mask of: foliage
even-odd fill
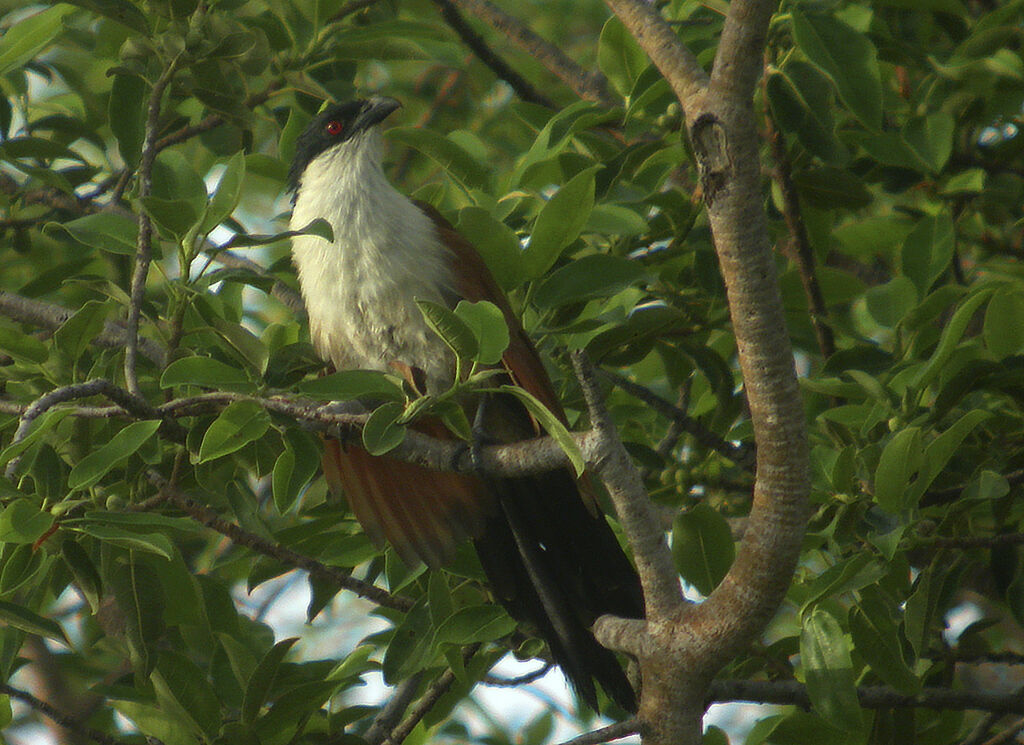
[[[381,92],[404,101],[403,125],[390,130],[392,178],[407,192],[433,203],[478,247],[548,361],[576,429],[587,426],[564,350],[585,348],[594,361],[684,408],[690,425],[682,435],[662,411],[623,388],[609,388],[610,410],[656,501],[673,515],[674,556],[683,579],[708,594],[734,558],[734,530],[749,509],[752,474],[732,442],[752,446],[724,292],[678,108],[668,86],[619,23],[598,3],[531,3],[522,19],[584,68],[601,70],[611,102],[584,101],[546,69],[544,57],[508,50],[504,36],[480,26],[486,40],[558,107],[524,102],[475,57],[427,0],[393,3],[79,0],[50,7],[0,4],[0,229],[0,463],[10,478],[0,480],[0,672],[5,680],[45,657],[70,690],[62,703],[88,727],[125,741],[292,743],[357,742],[379,713],[355,695],[372,670],[393,684],[415,678],[419,695],[450,686],[408,740],[465,741],[466,709],[451,711],[506,650],[539,651],[489,599],[468,553],[446,572],[411,569],[364,537],[344,505],[325,495],[310,400],[388,400],[367,422],[363,442],[381,453],[398,445],[413,414],[432,406],[459,432],[469,428],[442,400],[424,400],[397,378],[365,373],[322,378],[303,323],[289,304],[295,285],[284,228],[286,170],[296,136],[323,100]],[[1004,126],[1020,119],[1024,94],[1020,3],[785,2],[772,22],[766,76],[754,110],[765,135],[765,195],[811,431],[815,509],[801,564],[782,613],[723,678],[800,680],[809,686],[811,712],[787,708],[756,726],[747,742],[957,742],[980,721],[978,711],[861,709],[856,687],[882,684],[903,695],[941,686],[976,686],[978,671],[953,661],[1023,651],[1024,587],[1019,551],[1024,460],[1024,273],[1020,269],[1021,140]],[[247,610],[242,595],[303,565],[302,556],[323,568],[308,573],[311,621],[323,612],[342,627],[353,605],[331,604],[348,576],[386,588],[373,611],[384,630],[317,660]],[[423,309],[460,358],[467,381],[506,344],[488,308]],[[721,24],[718,4],[671,0],[662,11],[702,62],[710,66]],[[152,221],[152,261],[142,305],[136,392],[124,371],[133,270]],[[549,718],[519,733],[489,719],[488,742],[543,742],[552,732]],[[956,637],[943,633],[950,612],[960,606],[979,619]],[[574,440],[533,401],[531,407],[578,463]],[[979,148],[978,133],[997,124],[1007,136]],[[115,711],[136,728],[123,735]],[[152,167],[151,186],[133,175]],[[19,722],[41,716],[23,706]]]

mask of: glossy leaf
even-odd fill
[[[817,609],[804,617],[800,638],[800,653],[808,693],[815,711],[834,727],[844,731],[857,732],[863,728],[864,721],[858,702],[853,668],[849,647],[843,630],[832,615],[821,609]]]
[[[682,577],[704,595],[710,595],[731,567],[735,552],[731,530],[725,520],[717,511],[703,504],[699,504],[679,514],[673,522],[672,539],[672,552],[676,567]]]
[[[523,389],[515,386],[501,386],[500,390],[513,395],[523,403],[529,412],[539,423],[544,430],[557,442],[568,458],[578,476],[582,475],[585,465],[582,454],[571,434],[562,422],[546,407],[531,394]]]
[[[397,422],[404,412],[404,406],[397,402],[389,402],[377,407],[369,417],[362,430],[362,444],[371,455],[383,455],[398,446],[405,438],[406,428]]]
[[[460,301],[453,312],[460,318],[471,331],[477,343],[477,350],[472,358],[485,365],[491,365],[499,363],[509,343],[509,329],[502,311],[492,303],[485,301],[474,302]]]
[[[544,206],[536,219],[530,239],[522,257],[527,277],[534,278],[542,276],[555,262],[563,249],[576,239],[586,224],[594,204],[595,175],[600,166],[595,166],[580,172],[559,189]]]
[[[73,467],[68,477],[68,488],[73,489],[87,489],[95,485],[111,470],[119,466],[142,447],[156,432],[161,423],[159,419],[131,423],[118,432],[109,442],[89,453]]]
[[[237,401],[226,407],[207,430],[204,436],[198,452],[198,462],[203,463],[233,453],[247,444],[263,436],[270,426],[270,416],[259,403],[252,401]]]
[[[283,661],[288,652],[299,639],[294,637],[282,640],[273,646],[260,660],[247,682],[241,712],[242,721],[246,723],[252,723],[267,701]]]
[[[811,63],[833,80],[839,97],[855,116],[869,129],[878,130],[881,124],[882,106],[882,91],[876,49],[868,38],[833,16],[821,14],[806,14],[794,7],[792,11],[793,32],[798,46]]]

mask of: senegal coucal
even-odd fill
[[[293,196],[292,228],[299,229],[322,217],[333,227],[333,242],[311,234],[293,238],[292,251],[308,313],[312,341],[318,353],[336,369],[405,370],[427,394],[448,390],[456,370],[452,351],[427,325],[415,301],[424,300],[454,308],[459,300],[492,302],[503,311],[512,338],[502,361],[507,381],[523,387],[559,416],[563,414],[541,360],[479,254],[435,209],[407,198],[392,186],[383,172],[381,122],[401,105],[395,99],[381,97],[327,106],[298,138],[289,180]],[[583,699],[596,709],[595,679],[612,699],[628,710],[636,710],[635,695],[614,654],[598,644],[588,629],[601,614],[640,618],[644,611],[638,578],[586,485],[564,469],[524,478],[486,478],[436,471],[386,457],[374,457],[353,443],[325,442],[324,470],[331,487],[343,493],[361,525],[375,541],[388,541],[407,564],[444,565],[460,541],[471,538],[494,593],[513,617],[536,630]],[[476,417],[485,442],[517,442],[540,435],[537,424],[515,398],[491,395]],[[439,421],[423,420],[416,428],[438,437],[452,437]]]

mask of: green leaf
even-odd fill
[[[725,576],[732,564],[735,554],[735,549],[731,531],[725,519],[715,510],[704,504],[699,504],[677,515],[673,523],[672,538],[672,552],[676,567],[682,577],[704,595],[708,596]]]
[[[41,510],[27,499],[19,499],[10,503],[0,511],[0,543],[25,544],[33,543],[47,533],[53,525],[54,517],[51,513]]]
[[[75,523],[71,529],[89,535],[102,541],[128,549],[151,553],[168,560],[172,560],[175,552],[174,546],[169,538],[161,533],[138,532],[123,529],[116,526],[89,522]]]
[[[876,48],[867,37],[831,15],[817,14],[805,14],[795,7],[791,9],[794,36],[798,47],[807,56],[808,60],[832,80],[840,98],[853,114],[869,129],[877,131],[881,127],[882,109],[882,89]]]
[[[937,174],[943,170],[952,152],[955,122],[952,116],[944,111],[932,113],[924,117],[912,119],[904,128],[902,132],[903,139],[911,149],[930,169],[933,174]]]
[[[630,33],[626,29],[618,17],[612,15],[601,30],[598,48],[598,65],[613,87],[624,97],[629,95],[633,88],[636,80],[649,64],[647,56]]]
[[[165,710],[178,710],[196,729],[210,739],[214,738],[218,732],[222,723],[219,700],[216,689],[207,681],[206,675],[197,665],[182,654],[171,650],[162,650],[159,655],[155,668],[151,674],[154,689]]]
[[[35,57],[63,31],[63,19],[75,9],[67,4],[57,4],[55,6],[22,19],[15,24],[6,28],[0,40],[0,76],[6,76],[9,72],[19,69],[27,62]]]
[[[967,297],[957,309],[942,331],[938,345],[925,366],[918,375],[913,384],[918,390],[922,390],[926,387],[937,377],[949,360],[967,329],[969,323],[981,305],[991,297],[994,291],[990,288],[982,288]]]
[[[1001,360],[1011,356],[1024,353],[1024,297],[1014,288],[1007,287],[999,290],[993,295],[986,310],[983,329],[983,336],[986,347],[995,358]],[[4,347],[2,337],[0,337],[0,348]]]
[[[229,405],[208,428],[200,446],[197,463],[204,463],[234,452],[265,434],[271,423],[270,416],[259,403],[252,401],[238,401]]]
[[[516,623],[499,604],[489,604],[460,608],[440,624],[435,635],[435,642],[463,645],[494,640],[506,636],[515,630]]]
[[[108,107],[108,122],[117,142],[122,159],[130,167],[134,167],[138,164],[145,135],[145,120],[147,108],[145,102],[149,89],[146,83],[141,77],[130,74],[118,74],[114,76]]]
[[[486,188],[490,180],[490,170],[482,164],[455,142],[432,129],[408,127],[396,127],[386,131],[388,139],[415,149],[435,162],[466,189],[479,188]]]
[[[955,233],[952,219],[947,212],[943,212],[936,216],[922,219],[904,241],[901,254],[901,265],[902,273],[913,281],[919,297],[926,297],[933,283],[948,269],[953,255],[955,243]]]
[[[511,290],[523,282],[522,253],[518,237],[507,225],[494,217],[489,211],[477,206],[464,207],[459,213],[457,229],[479,252],[499,285],[505,290]]]
[[[594,254],[569,262],[545,278],[538,286],[534,294],[534,303],[541,309],[549,309],[594,298],[610,296],[638,282],[646,273],[644,266],[638,262],[621,257],[604,254]]]
[[[463,300],[458,303],[454,312],[472,332],[477,344],[477,352],[473,356],[476,361],[485,365],[494,365],[501,361],[502,357],[510,342],[509,329],[502,311],[495,305],[487,301],[481,301],[473,303]]]
[[[812,206],[827,209],[839,207],[854,209],[867,206],[872,200],[872,196],[864,184],[858,177],[846,170],[830,166],[819,166],[799,170],[793,173],[793,182],[803,199]]]
[[[865,294],[865,298],[868,311],[873,319],[881,326],[893,328],[899,324],[917,304],[917,291],[912,281],[904,276],[896,276],[887,283],[868,289]]]
[[[855,679],[849,647],[844,632],[832,615],[819,607],[804,617],[800,638],[800,651],[806,686],[814,710],[830,724],[846,732],[859,732],[864,726],[864,720],[858,702]]]
[[[145,14],[127,0],[65,0],[71,4],[75,5],[118,22],[130,29],[145,35],[149,34],[149,26]]]
[[[103,331],[107,316],[111,314],[113,308],[111,303],[92,300],[85,303],[69,318],[58,328],[54,335],[54,339],[61,358],[73,364],[79,360],[88,349],[93,340]]]
[[[913,695],[919,692],[921,684],[906,663],[898,628],[885,607],[880,604],[862,605],[851,610],[849,617],[851,636],[857,652],[883,681],[906,695]]]
[[[580,172],[559,189],[542,208],[534,224],[529,243],[522,256],[527,278],[538,278],[547,272],[558,258],[564,248],[576,239],[587,222],[594,205],[595,173],[604,166],[593,166]]]
[[[915,505],[940,474],[950,460],[960,447],[964,440],[978,425],[992,416],[992,412],[976,409],[968,412],[925,447],[924,458],[924,467],[920,476],[913,485],[906,498],[908,504]]]
[[[404,412],[404,406],[397,402],[387,402],[376,408],[368,419],[362,430],[362,439],[364,448],[372,455],[383,455],[398,446],[405,438],[406,428],[397,422]]]
[[[109,212],[100,212],[60,223],[52,222],[46,224],[45,231],[49,233],[64,231],[75,240],[86,245],[111,253],[123,255],[135,255],[137,240],[137,222],[122,215]]]
[[[59,624],[51,619],[42,616],[20,605],[0,600],[0,621],[12,628],[19,629],[28,633],[58,641],[70,648],[72,646]]]
[[[453,311],[439,304],[424,300],[416,300],[416,304],[428,325],[460,359],[474,359],[479,351],[477,340],[471,328]]]
[[[247,391],[254,390],[255,386],[249,379],[244,369],[226,364],[218,360],[206,357],[187,357],[173,361],[164,371],[160,379],[160,385],[163,389],[188,385],[237,391]]]
[[[405,395],[397,378],[384,372],[369,370],[347,370],[305,381],[296,387],[300,394],[321,400],[334,401],[348,401],[358,399],[404,401]]]
[[[849,155],[846,149],[835,136],[835,125],[832,115],[832,89],[828,80],[814,66],[799,60],[791,60],[780,70],[774,72],[767,78],[766,89],[773,116],[777,124],[783,131],[793,133],[807,150],[830,163],[841,163],[846,161]]]
[[[142,734],[164,745],[199,745],[200,740],[189,728],[185,727],[179,718],[155,705],[126,700],[109,699],[113,708],[135,725]]]
[[[575,471],[578,478],[585,470],[585,462],[578,446],[571,434],[560,419],[531,394],[519,387],[506,385],[500,387],[499,391],[512,394],[522,402],[530,413],[550,436],[555,440],[566,454]]]
[[[307,434],[290,429],[285,432],[285,447],[275,463],[272,476],[272,491],[276,507],[280,513],[286,512],[295,502],[302,491],[315,475],[320,461],[318,448]]]
[[[236,234],[219,248],[224,250],[272,244],[282,240],[301,235],[313,235],[324,239],[333,242],[333,229],[328,221],[322,218],[317,218],[299,230],[291,230],[273,234]]]
[[[88,554],[77,541],[68,536],[61,542],[61,556],[74,577],[77,590],[86,598],[94,615],[99,612],[103,591],[103,583],[98,571]]]
[[[34,364],[44,363],[50,355],[47,346],[33,336],[23,333],[14,326],[0,321],[0,351],[19,361]]]
[[[73,490],[90,488],[100,481],[104,475],[121,464],[137,451],[154,435],[161,424],[161,420],[147,420],[128,424],[103,446],[89,453],[73,467],[68,477],[68,488]]]
[[[68,408],[55,408],[46,412],[35,420],[27,435],[17,442],[13,443],[0,452],[0,470],[5,469],[10,461],[25,452],[40,440],[61,421],[72,412]]]
[[[221,176],[214,194],[210,199],[200,230],[202,234],[207,234],[218,226],[232,214],[240,199],[242,187],[245,176],[245,158],[243,152],[238,152],[229,159]]]
[[[87,489],[95,485],[107,473],[121,465],[149,439],[155,435],[161,424],[160,420],[148,420],[143,422],[134,422],[120,431],[107,443],[97,450],[92,450],[75,465],[68,476],[68,488],[73,490],[78,489]]]
[[[900,430],[889,441],[882,452],[875,474],[874,483],[874,497],[879,506],[890,513],[896,513],[909,506],[907,499],[908,488],[912,479],[920,470],[924,464],[924,455],[923,440],[920,428],[915,426]]]
[[[241,711],[241,716],[243,723],[252,723],[268,699],[275,679],[286,654],[299,639],[295,637],[285,639],[275,644],[261,659],[249,679],[246,685]]]
[[[180,239],[198,222],[199,216],[192,204],[187,199],[168,199],[155,196],[146,196],[139,199],[146,214],[167,233]]]

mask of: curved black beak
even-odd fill
[[[350,128],[353,133],[366,130],[382,121],[402,105],[398,100],[388,97],[374,97],[366,100]]]

